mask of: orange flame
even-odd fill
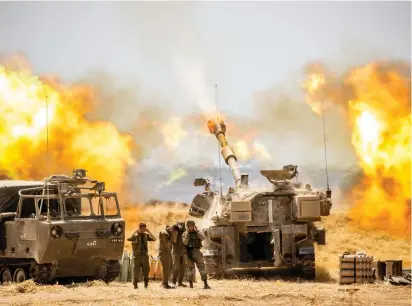
[[[411,128],[410,101],[410,77],[401,71],[410,71],[410,68],[397,65],[390,65],[379,63],[374,63],[354,69],[344,78],[340,88],[343,92],[337,93],[330,84],[337,80],[329,80],[325,79],[325,83],[320,84],[313,81],[319,79],[312,77],[306,84],[308,102],[314,111],[318,113],[320,101],[314,98],[321,96],[333,104],[346,110],[352,131],[352,144],[358,157],[358,162],[363,171],[364,175],[361,182],[353,186],[349,195],[354,205],[349,214],[362,228],[383,230],[397,236],[410,237],[411,166],[410,162],[411,156],[410,140]]]
[[[121,134],[113,123],[105,122],[91,122],[85,119],[85,114],[91,110],[96,99],[92,90],[84,86],[68,87],[33,76],[30,71],[13,70],[0,65],[0,133],[0,175],[15,179],[42,179],[52,174],[61,173],[70,174],[74,168],[84,168],[88,170],[90,177],[105,181],[110,189],[115,190],[123,187],[126,167],[134,162],[131,155],[132,140],[130,136]],[[47,128],[49,143],[49,157],[47,157]]]

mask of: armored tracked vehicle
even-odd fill
[[[236,186],[229,188],[227,195],[211,191],[209,181],[202,178],[195,180],[194,186],[205,186],[205,192],[195,195],[190,208],[189,215],[203,219],[199,224],[207,224],[204,233],[206,237],[204,245],[204,255],[207,273],[213,277],[220,277],[227,274],[231,274],[239,268],[247,269],[268,267],[279,268],[288,268],[309,279],[313,279],[315,275],[315,255],[314,242],[320,245],[325,244],[325,230],[315,226],[314,221],[320,221],[322,216],[328,216],[332,205],[331,198],[331,189],[324,192],[313,190],[309,184],[303,186],[297,179],[297,166],[291,165],[284,166],[282,170],[263,170],[259,172],[272,183],[272,187],[267,190],[251,189],[248,184],[248,175],[239,173],[236,156],[225,137],[226,127],[223,121],[217,122],[209,120],[208,125],[210,133],[215,135],[221,147],[221,153],[226,163],[231,169]]]
[[[58,280],[84,278],[89,279],[100,279],[111,283],[118,275],[120,271],[119,259],[122,255],[124,247],[124,231],[125,223],[121,216],[116,193],[105,191],[105,183],[86,178],[86,169],[76,169],[72,177],[61,175],[54,175],[42,181],[20,181],[6,180],[0,181],[0,282],[21,282],[31,277],[36,283],[50,283]]]

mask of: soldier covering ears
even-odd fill
[[[197,267],[201,276],[201,278],[204,283],[204,289],[210,289],[210,288],[207,282],[207,276],[204,263],[203,256],[200,250],[202,246],[202,241],[205,239],[202,233],[200,233],[195,225],[195,221],[190,220],[186,222],[187,227],[187,231],[183,232],[183,243],[186,247],[187,253],[187,261],[188,275],[190,288],[193,288],[193,268],[195,263]]]
[[[147,241],[155,241],[156,239],[146,227],[145,223],[139,223],[139,229],[134,232],[127,240],[132,242],[133,255],[134,265],[134,271],[133,284],[135,289],[139,288],[138,287],[138,279],[141,268],[143,271],[143,276],[146,289],[148,286],[150,266],[149,265],[148,248]]]

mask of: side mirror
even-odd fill
[[[198,187],[199,186],[203,186],[207,184],[207,180],[206,180],[203,178],[198,178],[194,180],[194,186]]]

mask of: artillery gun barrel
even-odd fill
[[[226,127],[223,121],[217,122],[213,120],[208,120],[208,127],[211,134],[215,135],[218,140],[221,147],[221,153],[226,163],[230,168],[235,181],[236,188],[241,186],[241,175],[238,166],[237,162],[237,158],[232,148],[229,146],[225,136]]]

